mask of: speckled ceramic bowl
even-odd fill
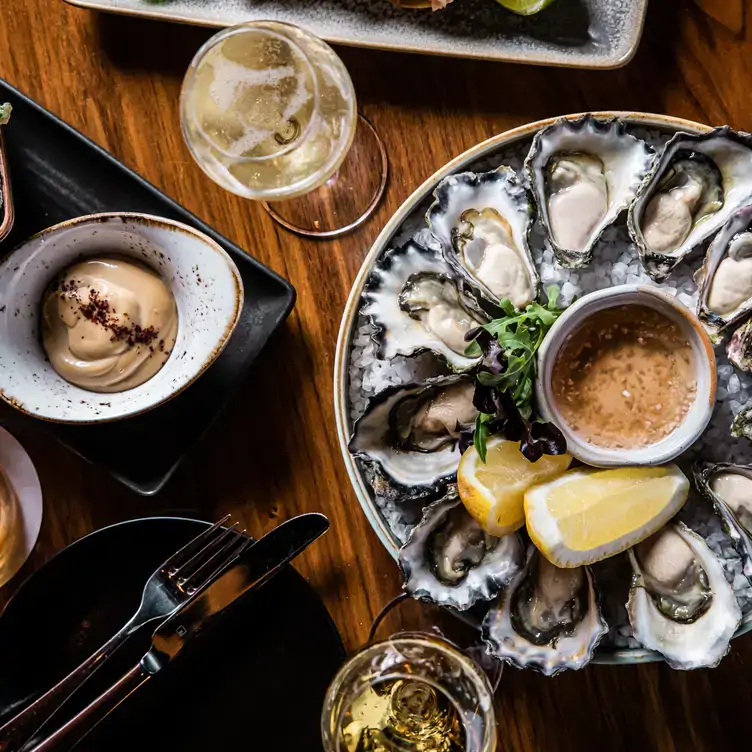
[[[243,302],[243,284],[234,262],[218,244],[201,233],[181,223],[147,215],[131,213],[109,213],[80,217],[48,228],[16,248],[0,267],[0,397],[17,409],[44,420],[76,424],[112,421],[143,413],[169,400],[193,382],[218,357],[236,326]],[[103,254],[115,254],[136,259],[152,267],[169,285],[178,306],[178,333],[172,354],[157,375],[132,390],[105,394],[84,390],[62,379],[48,363],[39,337],[40,306],[43,292],[53,277],[79,258]]]

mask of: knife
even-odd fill
[[[60,728],[34,747],[24,747],[29,752],[44,752],[58,748],[63,739],[71,742],[69,748],[79,741],[131,694],[172,661],[192,639],[198,635],[210,621],[248,593],[258,588],[274,576],[289,562],[329,529],[328,519],[323,514],[309,513],[292,518],[278,526],[247,548],[200,595],[166,619],[153,633],[151,646],[140,662],[111,687]],[[74,740],[71,735],[75,730],[77,734]]]

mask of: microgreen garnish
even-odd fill
[[[564,310],[556,306],[559,290],[555,285],[547,289],[548,300],[545,306],[533,301],[522,311],[516,310],[508,299],[501,300],[500,307],[504,315],[467,333],[466,340],[471,341],[465,353],[470,357],[482,357],[476,376],[474,404],[479,411],[474,428],[463,433],[460,447],[462,452],[473,443],[483,463],[486,458],[486,445],[488,437],[497,433],[503,434],[508,440],[521,442],[520,450],[529,461],[534,462],[544,454],[563,454],[566,450],[566,440],[557,427],[551,423],[531,422],[533,411],[533,387],[536,374],[536,353],[552,325]]]

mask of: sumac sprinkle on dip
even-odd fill
[[[557,354],[552,373],[552,394],[561,417],[587,442],[605,448],[634,448],[648,446],[665,438],[683,422],[695,399],[697,386],[694,374],[692,348],[680,326],[661,313],[647,306],[634,304],[608,308],[589,317],[569,336]]]

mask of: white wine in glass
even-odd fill
[[[265,21],[248,23],[221,31],[206,42],[193,59],[183,82],[180,105],[182,130],[189,149],[200,167],[218,184],[235,194],[264,202],[299,199],[332,181],[349,153],[357,133],[364,129],[366,138],[371,137],[367,126],[359,126],[354,88],[344,63],[326,43],[300,28],[278,22]],[[348,206],[325,205],[327,196],[313,196],[314,207],[302,207],[314,215],[310,227],[290,227],[308,234],[330,234],[324,226],[328,218],[345,230],[372,204],[373,187],[365,186],[365,206],[351,207],[359,216],[326,217],[327,213],[341,214]],[[285,212],[275,204],[272,214]],[[352,193],[352,185],[340,187]]]
[[[416,633],[402,633],[382,642],[373,644],[356,653],[340,670],[328,690],[322,714],[322,737],[326,752],[496,752],[496,729],[492,690],[482,669],[451,643],[431,635]]]

